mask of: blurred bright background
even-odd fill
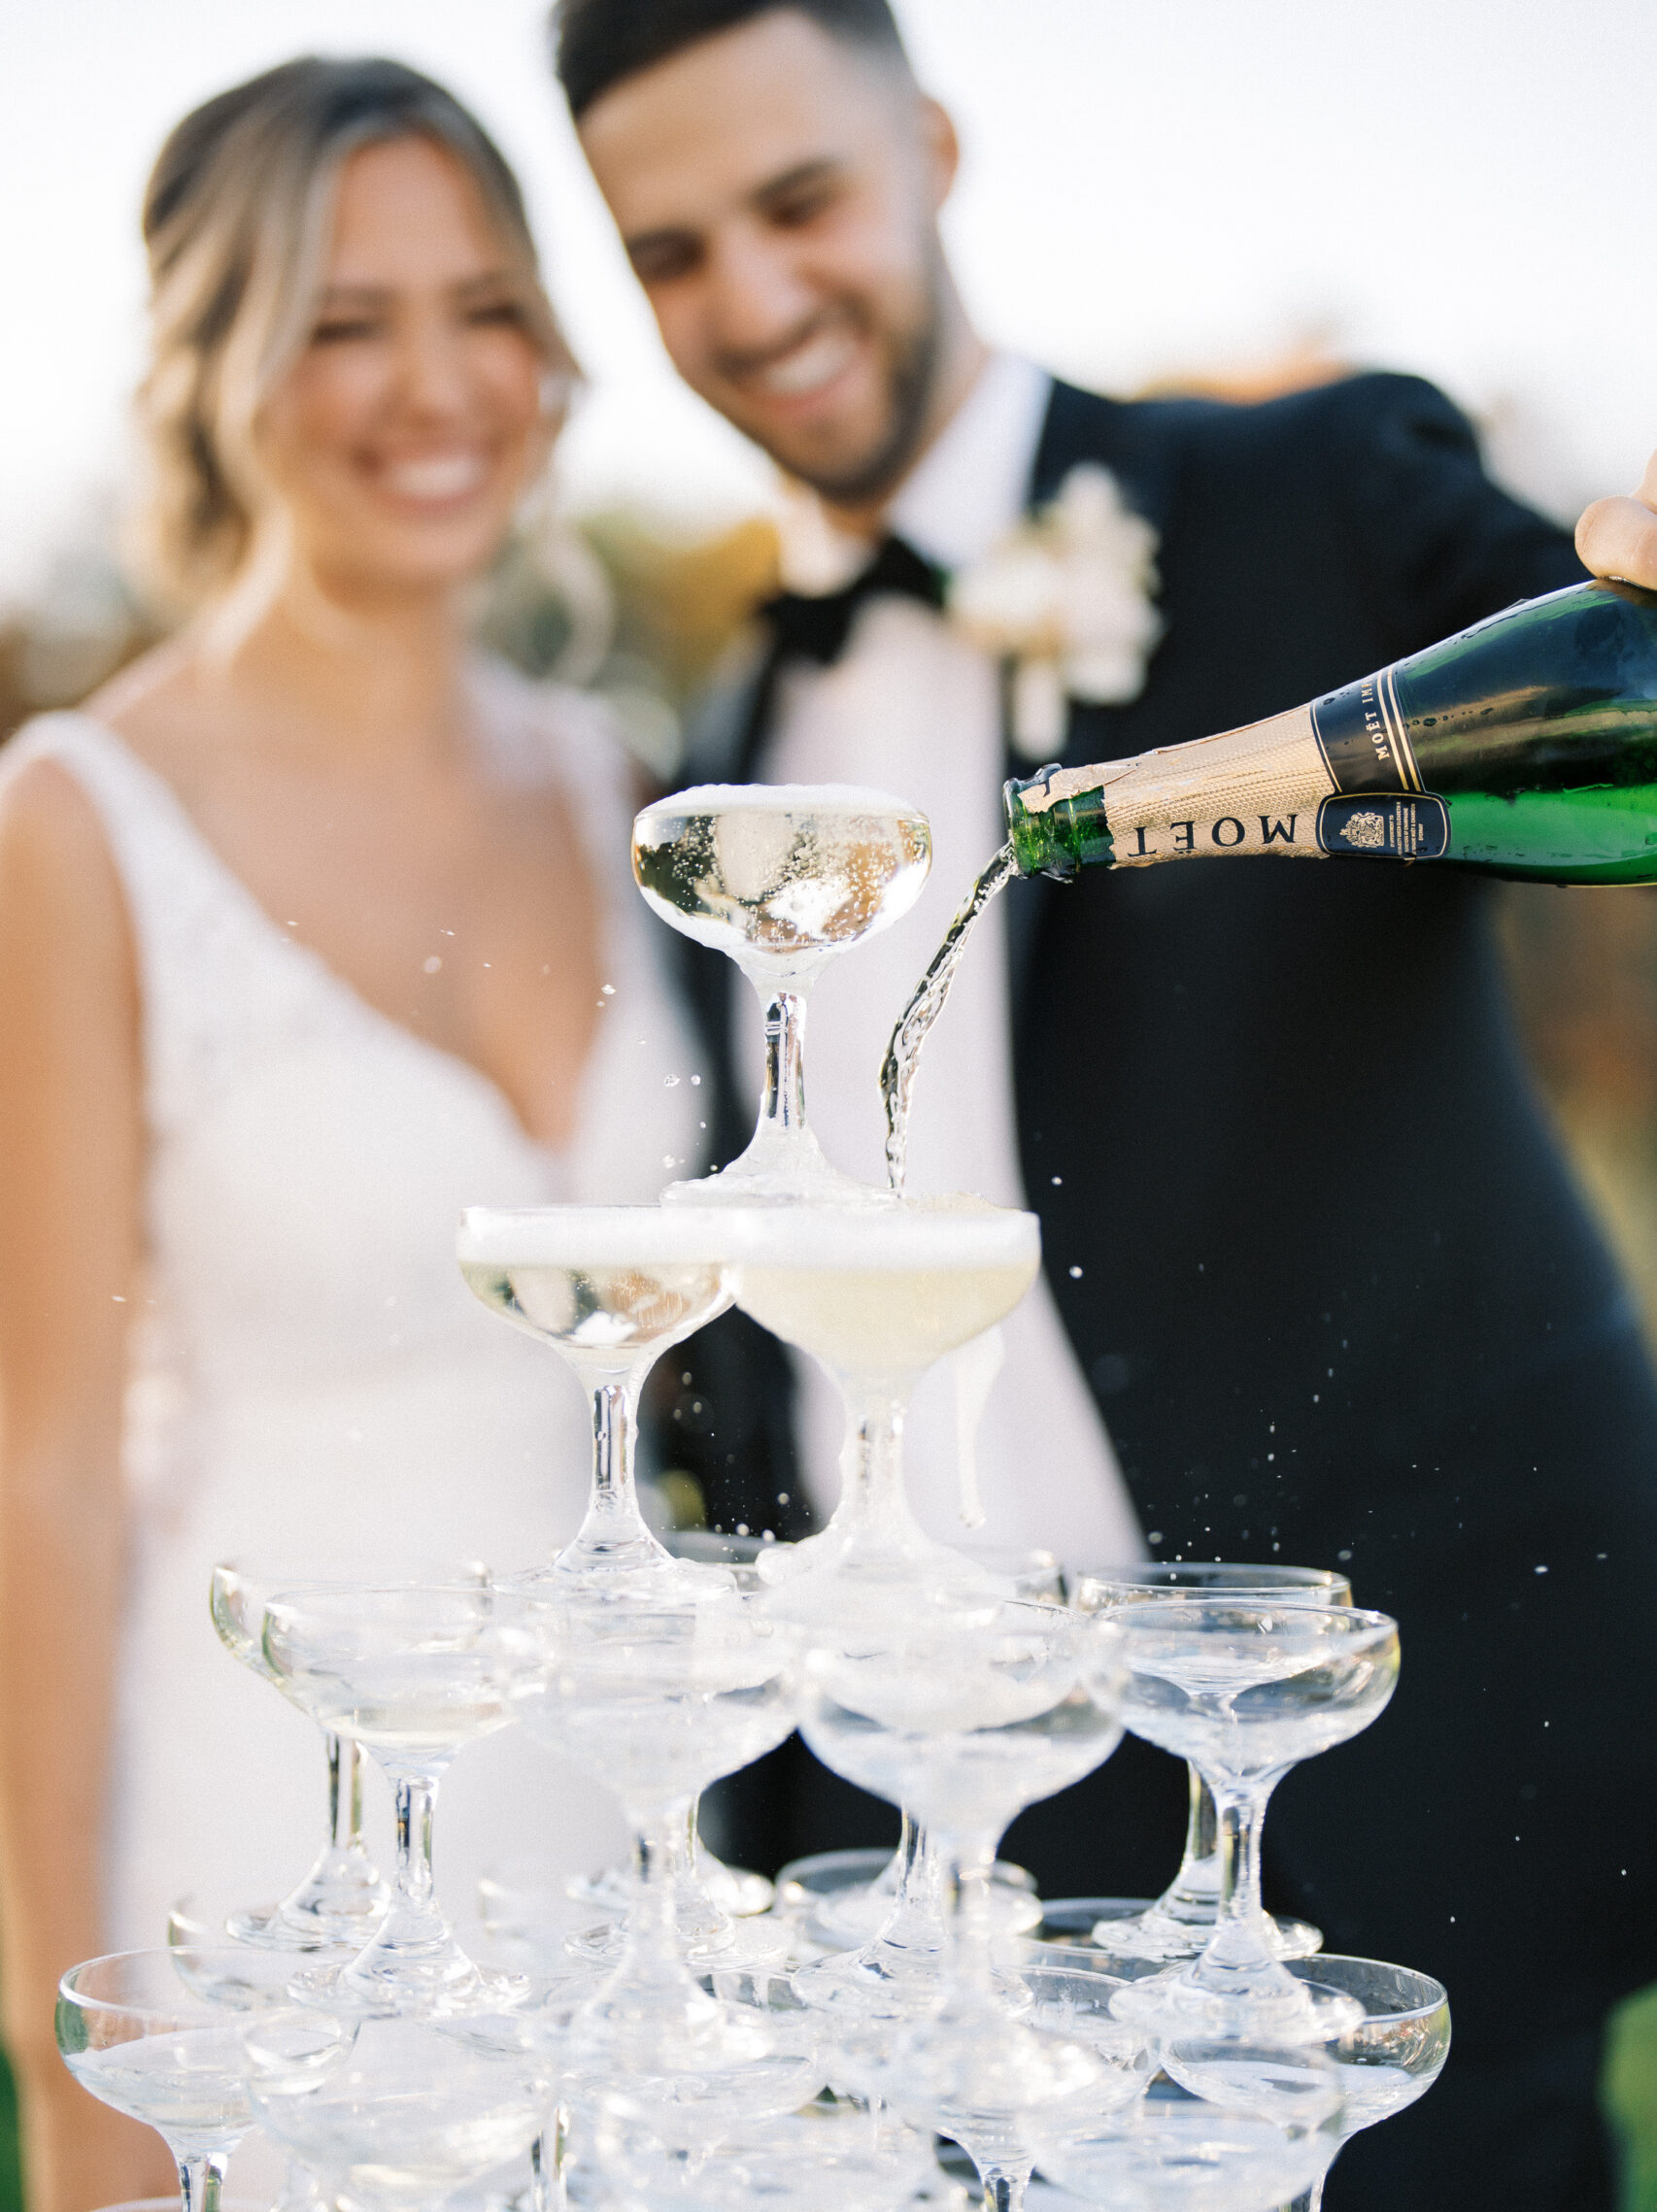
[[[967,153],[950,233],[971,303],[987,330],[1084,381],[1121,391],[1185,372],[1258,368],[1301,351],[1422,370],[1492,423],[1497,461],[1561,513],[1636,478],[1657,434],[1657,295],[1649,272],[1649,87],[1657,78],[1657,10],[1642,0],[897,0],[921,73],[957,113]],[[168,126],[193,102],[297,50],[391,51],[434,72],[478,109],[524,178],[558,302],[596,388],[566,455],[570,497],[585,506],[642,490],[693,517],[729,517],[761,497],[763,475],[735,439],[674,386],[548,76],[539,0],[8,0],[0,10],[0,600],[37,589],[43,567],[119,474],[124,396],[139,361],[142,279],[135,221],[144,175]]]
[[[955,111],[966,152],[949,235],[971,308],[988,334],[1101,389],[1207,388],[1241,402],[1358,365],[1410,368],[1437,380],[1479,421],[1492,469],[1513,488],[1567,522],[1590,496],[1634,485],[1657,437],[1657,290],[1650,252],[1651,87],[1657,81],[1657,6],[1642,0],[896,0],[922,77]],[[0,735],[29,710],[77,698],[147,633],[115,559],[115,521],[125,466],[125,402],[141,361],[143,279],[136,217],[144,176],[169,125],[199,99],[297,51],[390,52],[433,72],[477,109],[524,178],[559,310],[592,383],[560,454],[561,501],[611,576],[619,620],[598,675],[630,715],[642,754],[670,774],[676,715],[769,576],[771,483],[763,463],[674,383],[549,78],[541,0],[0,0]],[[1657,897],[1505,892],[1503,923],[1532,1057],[1579,1171],[1657,1325]],[[1610,2075],[1634,2145],[1629,2202],[1657,2203],[1657,2031],[1624,2035]],[[568,632],[544,575],[507,575],[494,634],[532,667],[556,661]]]

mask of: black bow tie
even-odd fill
[[[868,599],[885,594],[908,596],[935,610],[943,607],[947,584],[945,572],[927,560],[901,538],[888,535],[870,565],[841,589],[816,597],[786,591],[764,604],[759,612],[773,627],[775,658],[801,657],[828,667],[843,654],[856,613]]]

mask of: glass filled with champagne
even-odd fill
[[[713,1176],[669,1187],[667,1196],[693,1200],[817,1199],[845,1204],[878,1202],[886,1196],[838,1172],[828,1162],[806,1121],[802,1055],[807,994],[815,978],[833,955],[902,918],[920,896],[931,860],[930,830],[920,811],[886,793],[842,786],[703,786],[659,800],[635,818],[633,872],[649,906],[677,931],[732,958],[757,989],[764,1013],[765,1082],[754,1139],[740,1156]]]

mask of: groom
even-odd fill
[[[1013,1363],[1041,1444],[1016,1469],[1020,1529],[1079,1559],[1146,1543],[1156,1555],[1346,1566],[1358,1599],[1401,1616],[1406,1662],[1394,1707],[1370,1733],[1284,1783],[1267,1831],[1278,1906],[1319,1922],[1330,1948],[1425,1967],[1450,1986],[1458,2041],[1446,2079],[1415,2111],[1358,2140],[1332,2178],[1330,2208],[1501,2205],[1575,2212],[1611,2202],[1593,2092],[1609,2005],[1657,1975],[1657,1749],[1644,1696],[1657,1669],[1657,1398],[1630,1301],[1575,1199],[1522,1071],[1500,986],[1486,886],[1445,870],[1236,864],[1113,872],[1016,887],[930,1045],[923,1107],[941,1175],[1042,1214],[1047,1278]],[[562,0],[557,62],[588,155],[680,373],[815,498],[764,656],[697,776],[886,785],[929,809],[951,891],[997,841],[996,788],[1041,757],[1104,761],[1283,711],[1526,596],[1582,578],[1569,539],[1486,480],[1467,422],[1419,381],[1369,375],[1256,407],[1099,399],[984,346],[962,308],[936,231],[957,156],[948,117],[914,84],[886,0]],[[943,609],[949,575],[992,583],[985,556],[1057,498],[1089,524],[1114,608],[1055,728],[1051,682],[1011,685]],[[1126,1754],[1012,1833],[1049,1894],[1166,1876],[1130,1863],[1140,1766]],[[1584,560],[1657,587],[1657,517],[1638,499],[1591,509],[1578,534]],[[717,1039],[732,1019],[719,989],[708,993]]]

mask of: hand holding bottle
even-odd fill
[[[1574,536],[1578,556],[1594,575],[1615,577],[1657,589],[1657,453],[1652,453],[1637,494],[1605,498],[1590,504],[1579,519]]]

